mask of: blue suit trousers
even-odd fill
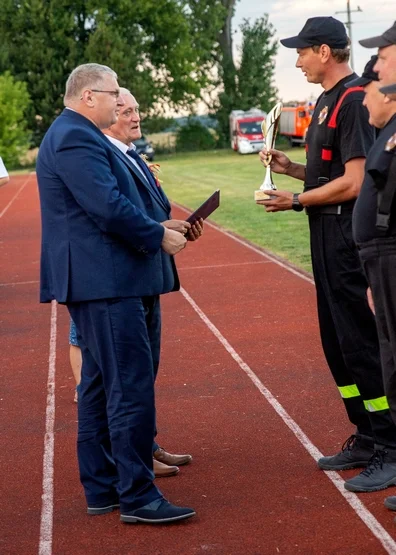
[[[158,297],[129,297],[72,303],[68,303],[68,309],[78,329],[78,339],[82,352],[83,362],[81,383],[79,388],[77,452],[81,479],[89,506],[99,506],[119,500],[122,511],[131,511],[163,496],[153,482],[152,459],[153,439],[155,431],[155,415],[154,382],[159,359],[160,322]],[[146,317],[152,315],[152,321]]]

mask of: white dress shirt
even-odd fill
[[[136,146],[132,143],[131,142],[129,146],[117,139],[107,135],[105,135],[109,141],[113,143],[117,148],[123,152],[134,165],[138,170],[143,177],[146,182],[148,183],[148,181],[142,170],[139,166],[137,162],[126,153],[130,149],[136,150]]]

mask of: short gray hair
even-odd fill
[[[82,90],[87,88],[98,87],[100,86],[105,75],[111,75],[117,79],[117,75],[110,67],[95,63],[86,63],[78,66],[72,71],[67,80],[64,98],[64,103],[80,98]]]
[[[128,95],[133,96],[131,92],[127,88],[123,87],[120,87],[120,91],[121,95]]]

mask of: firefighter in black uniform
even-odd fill
[[[385,390],[393,419],[396,423],[396,245],[396,98],[391,93],[396,91],[396,86],[382,88],[383,79],[379,84],[377,73],[373,72],[371,78],[362,83],[365,92],[364,103],[368,108],[371,123],[381,130],[379,135],[366,160],[364,181],[353,212],[353,232],[363,266],[371,289],[380,343],[381,356]],[[393,42],[396,46],[396,24],[382,36],[362,41],[363,45],[374,45],[381,49],[389,47]],[[392,510],[396,510],[396,495],[385,499],[385,506]],[[396,77],[396,69],[390,65],[389,68],[394,76],[381,72],[387,83]],[[378,57],[374,55],[369,63],[375,69],[382,66],[377,61]],[[390,97],[383,95],[389,93]]]
[[[378,60],[373,70],[378,73],[381,86],[388,86],[393,85],[396,81],[396,20],[394,24],[381,35],[367,39],[360,40],[359,42],[363,47],[370,48],[378,48]]]
[[[363,472],[345,482],[346,489],[353,491],[375,491],[396,484],[396,428],[391,418],[383,384],[378,339],[375,320],[367,301],[367,283],[352,236],[352,210],[363,180],[365,158],[375,139],[374,128],[368,123],[368,111],[362,104],[364,93],[362,88],[345,88],[346,83],[358,77],[349,67],[349,41],[343,24],[332,17],[318,17],[309,19],[298,36],[280,41],[284,46],[297,49],[298,57],[296,66],[304,72],[309,82],[320,83],[325,90],[318,99],[307,135],[307,166],[294,163],[281,151],[271,150],[271,169],[304,181],[304,192],[299,194],[286,191],[267,191],[273,196],[271,200],[259,201],[270,212],[293,209],[301,212],[305,206],[309,221],[313,272],[316,286],[319,323],[323,349],[329,366],[344,402],[349,419],[356,427],[356,431],[344,444],[340,452],[335,455],[319,458],[318,465],[323,470],[337,470],[365,467]],[[268,152],[264,150],[259,154],[264,165],[268,164]]]

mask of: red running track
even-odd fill
[[[1,415],[0,473],[2,486],[0,526],[0,553],[12,555],[97,555],[192,555],[210,552],[215,555],[318,554],[373,555],[396,552],[394,515],[383,507],[383,498],[392,490],[358,496],[343,490],[343,480],[353,475],[353,471],[338,474],[318,471],[314,458],[337,449],[352,431],[323,358],[319,341],[313,284],[310,277],[213,226],[207,225],[203,238],[177,256],[183,291],[163,297],[163,357],[157,388],[159,442],[172,452],[191,452],[195,460],[175,477],[158,480],[158,484],[170,501],[195,507],[198,517],[176,526],[121,525],[116,514],[88,518],[77,471],[75,451],[76,408],[73,402],[73,382],[68,362],[68,316],[64,307],[38,304],[40,222],[35,176],[14,177],[0,192],[0,331],[2,356],[0,405]],[[174,217],[182,218],[186,212],[175,206]]]

